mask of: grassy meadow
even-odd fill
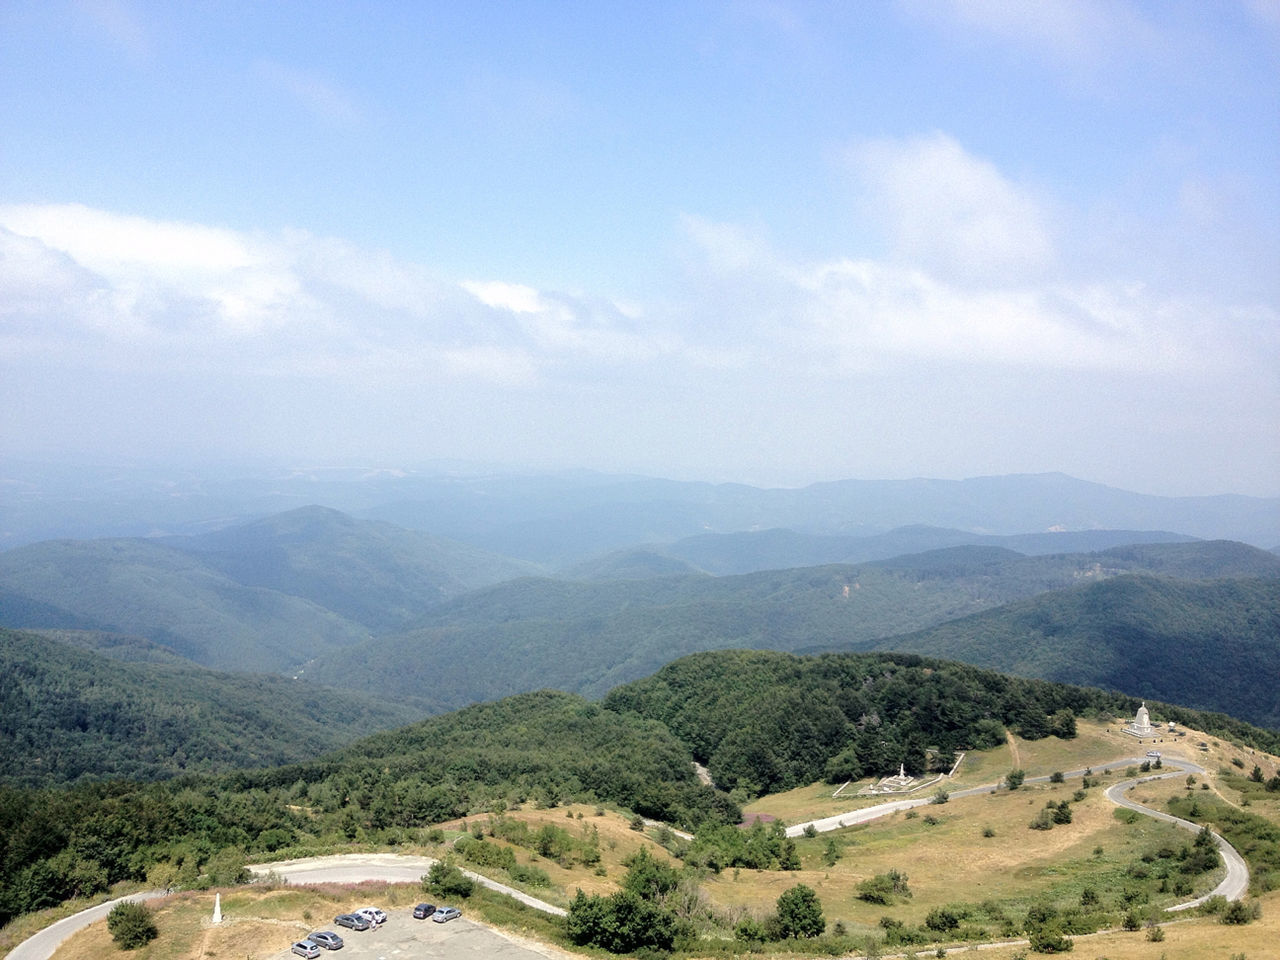
[[[1178,875],[1171,854],[1194,840],[1189,832],[1146,818],[1121,816],[1102,791],[1130,774],[1122,769],[1096,776],[1087,789],[1078,778],[931,804],[834,832],[796,839],[801,870],[727,869],[701,877],[699,901],[721,920],[720,933],[708,934],[705,953],[685,951],[684,958],[747,955],[723,939],[736,920],[770,913],[779,895],[799,882],[814,889],[821,901],[829,932],[839,923],[851,948],[883,937],[882,917],[916,928],[935,910],[948,907],[963,918],[960,930],[940,939],[950,955],[968,952],[974,943],[1004,940],[1035,904],[1071,911],[1090,890],[1113,929],[1127,912],[1163,921],[1164,941],[1151,942],[1145,929],[1077,935],[1075,955],[1120,960],[1279,959],[1280,892],[1261,892],[1261,919],[1240,927],[1223,925],[1214,917],[1163,914],[1163,907],[1189,898],[1169,886]],[[1267,778],[1280,769],[1278,759],[1189,731],[1184,737],[1143,744],[1119,732],[1119,723],[1080,723],[1076,740],[1011,740],[997,748],[968,754],[949,790],[995,782],[1017,763],[1030,778],[1144,754],[1150,748],[1206,768],[1189,783],[1181,776],[1141,785],[1129,795],[1160,810],[1172,796],[1212,796],[1280,824],[1280,795],[1247,778],[1256,764]],[[334,915],[370,902],[404,908],[422,897],[418,886],[375,884],[356,887],[275,888],[259,885],[223,890],[223,910],[234,922],[210,926],[213,891],[179,893],[156,905],[160,939],[128,955],[137,960],[273,957],[288,940],[330,923]],[[682,840],[661,828],[634,829],[630,815],[590,804],[507,810],[501,818],[524,824],[533,835],[552,827],[572,841],[571,852],[550,857],[492,835],[493,815],[483,814],[442,824],[397,851],[437,857],[449,855],[459,837],[480,832],[488,844],[509,849],[518,867],[537,867],[547,880],[532,885],[513,881],[509,871],[458,860],[459,864],[564,907],[578,890],[605,895],[614,892],[627,869],[624,861],[641,848],[674,865]],[[853,796],[859,783],[832,799],[833,786],[819,783],[758,799],[745,809],[795,823],[877,802]],[[546,945],[549,952],[566,948],[556,921],[488,892],[479,892],[465,907],[469,915]],[[55,960],[94,960],[117,953],[102,922],[64,943]],[[883,904],[859,900],[859,884],[892,870],[905,875],[911,895]],[[1050,803],[1069,802],[1072,821],[1036,831],[1028,825]],[[1209,891],[1221,877],[1221,869],[1191,877],[1192,896]],[[1012,960],[1028,949],[1025,945],[984,948],[983,958]],[[934,956],[938,945],[886,948],[884,954]],[[804,945],[793,942],[762,949],[803,955]],[[593,863],[583,861],[585,848],[599,854]]]

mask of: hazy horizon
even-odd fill
[[[1157,496],[1280,493],[1280,7],[1275,2],[895,0],[849,5],[763,0],[657,4],[243,3],[191,6],[143,0],[22,0],[0,6],[0,447],[4,458],[158,461],[175,465],[246,460],[400,466],[447,460],[789,487],[847,478],[973,477],[1055,472]]]

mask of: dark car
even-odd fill
[[[460,917],[461,913],[458,908],[448,907],[440,907],[434,913],[431,918],[434,922],[441,923]]]
[[[358,931],[364,931],[369,929],[371,925],[369,921],[364,917],[357,914],[344,914],[337,916],[334,920],[335,924]]]
[[[433,904],[425,903],[419,903],[414,907],[412,915],[416,919],[426,919],[432,916],[436,912],[436,908]]]
[[[333,932],[325,931],[310,933],[307,938],[319,946],[329,950],[337,950],[343,948],[344,942],[340,936]]]

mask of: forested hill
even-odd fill
[[[834,654],[812,657],[757,651],[721,651],[684,658],[594,704],[574,695],[544,690],[475,706],[363,740],[320,759],[271,769],[185,777],[149,784],[82,784],[72,789],[26,790],[0,785],[0,920],[126,879],[175,877],[185,884],[232,882],[245,858],[262,858],[274,851],[341,848],[353,842],[379,847],[403,844],[415,830],[458,817],[501,812],[515,803],[603,802],[685,826],[738,822],[741,810],[729,795],[698,783],[690,759],[705,759],[718,783],[747,796],[760,790],[832,778],[889,773],[903,763],[911,771],[949,763],[951,750],[1000,743],[1008,726],[1027,737],[1072,736],[1075,714],[1131,714],[1136,699],[1003,675],[905,654]],[[1280,750],[1280,737],[1227,718],[1155,704],[1159,716],[1271,751]],[[591,833],[578,827],[571,841],[589,845]]]
[[[404,629],[443,601],[467,591],[532,572],[533,566],[387,524],[358,520],[326,508],[308,507],[213,533],[188,537],[43,542],[0,553],[0,625],[16,628],[83,628],[135,634],[166,646],[194,662],[219,669],[290,672],[319,653],[341,649],[382,630]]]
[[[1192,582],[1146,576],[1128,575],[1034,597],[908,635],[875,641],[873,648],[917,652],[1026,676],[1126,691],[1133,695],[1225,712],[1258,725],[1280,728],[1280,580],[1247,578]]]
[[[1138,706],[1138,699],[1100,690],[1011,677],[975,667],[908,654],[802,656],[768,651],[718,651],[681,658],[649,677],[612,690],[602,701],[606,708],[662,721],[710,771],[717,785],[759,792],[782,790],[823,778],[833,782],[896,771],[900,763],[916,774],[930,766],[946,768],[954,750],[1000,743],[1007,726],[1029,740],[1051,735],[1074,736],[1074,716],[1128,716]],[[1280,748],[1280,736],[1232,718],[1149,701],[1160,717],[1273,751]]]
[[[730,577],[699,575],[594,583],[528,578],[477,591],[440,606],[423,628],[318,658],[305,674],[328,683],[411,698],[426,689],[457,706],[545,686],[598,697],[617,684],[644,676],[679,656],[702,650],[736,647],[788,650],[867,646],[878,639],[915,631],[1043,592],[1133,571],[1166,570],[1190,577],[1253,574],[1269,570],[1280,577],[1280,559],[1247,545],[1228,542],[1153,544],[1096,553],[1028,557],[1003,548],[963,546],[866,564],[776,570]]]
[[[483,586],[541,572],[534,564],[513,560],[456,542],[380,522],[357,519],[328,507],[308,506],[247,524],[196,536],[166,538],[165,543],[194,556],[243,585],[264,588],[306,599],[376,632],[403,628],[443,601]]]
[[[152,779],[196,771],[213,771],[287,763],[313,757],[363,735],[407,722],[417,713],[395,702],[339,691],[313,691],[290,679],[219,673],[188,664],[125,662],[35,634],[0,629],[0,782],[53,785],[82,777]],[[122,656],[145,656],[148,652],[126,644]]]

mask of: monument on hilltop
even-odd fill
[[[1134,720],[1123,729],[1124,732],[1139,738],[1155,736],[1155,730],[1150,721],[1149,713],[1144,701],[1137,711]]]

